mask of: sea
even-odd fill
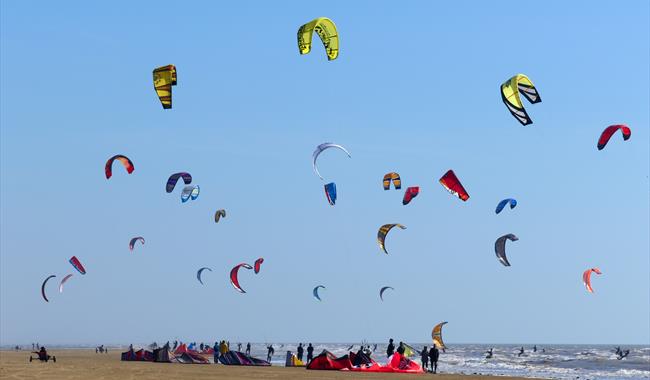
[[[493,345],[479,344],[448,344],[446,352],[441,351],[438,368],[438,373],[459,374],[474,374],[500,376],[513,376],[558,379],[586,380],[593,379],[611,380],[650,379],[650,345],[629,345],[621,346],[621,350],[630,350],[629,356],[619,361],[613,345],[537,345],[537,351],[533,352],[533,344],[497,344]],[[315,348],[314,356],[326,349],[339,357],[351,351],[356,352],[360,347],[360,343],[312,343]],[[287,351],[296,352],[297,343],[272,343],[275,353],[271,361],[272,365],[284,366]],[[380,363],[386,363],[386,343],[376,343],[363,342],[373,350],[372,358]],[[252,343],[251,355],[266,360],[268,343]],[[126,351],[128,345],[108,345],[109,350],[117,350]],[[89,346],[48,346],[48,350],[59,348],[94,348]],[[418,351],[431,344],[409,344]],[[230,348],[237,350],[239,342],[230,341]],[[486,360],[486,352],[493,348],[493,357]],[[137,347],[149,348],[147,344],[133,345]],[[524,347],[524,354],[519,357],[520,347]],[[246,342],[242,342],[242,351],[244,351]],[[420,357],[411,358],[420,363]]]

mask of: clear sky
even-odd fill
[[[426,343],[434,323],[446,320],[445,337],[448,342],[645,343],[650,342],[649,67],[650,4],[642,1],[452,2],[416,1],[228,2],[1,2],[0,108],[1,136],[0,343],[122,343],[172,339],[330,342],[394,339]],[[541,104],[524,104],[535,124],[523,127],[510,115],[500,98],[499,85],[517,72],[527,74],[540,90]],[[299,55],[295,36],[299,26],[322,15],[337,23],[341,46],[339,58],[329,63],[317,38],[309,55]],[[173,110],[163,110],[153,90],[151,70],[165,64],[176,64],[179,84],[173,88]],[[320,173],[339,187],[336,207],[327,204],[321,180],[312,172],[311,153],[322,141],[343,144],[353,157],[329,150],[319,158]],[[198,200],[181,205],[179,192],[164,193],[168,175],[188,170],[202,190]],[[405,187],[420,185],[420,195],[406,207],[401,204],[402,191],[383,191],[380,179],[388,171],[400,172]],[[465,203],[447,193],[437,181],[448,168],[455,171],[472,197]],[[237,294],[227,279],[231,267],[265,257],[260,275],[245,270],[239,277],[248,294]],[[619,122],[630,125],[633,137],[625,143],[618,133],[602,152],[595,145],[603,128]],[[104,179],[105,160],[121,152],[136,164],[132,176],[116,165],[112,179]],[[501,266],[494,254],[494,239],[509,232],[521,239],[506,246],[512,267]],[[408,227],[388,235],[389,256],[382,253],[375,240],[379,225],[400,222]],[[593,278],[595,294],[588,294],[582,284],[582,271],[597,265],[604,273]],[[495,216],[497,201],[514,196],[520,204]],[[88,273],[82,277],[67,263],[72,254],[80,258]],[[49,304],[40,297],[40,284],[50,273],[58,276],[48,284]],[[129,252],[128,239],[144,235],[147,244]],[[201,266],[211,267],[201,287],[194,275]],[[311,298],[312,287],[325,284],[321,303]],[[377,293],[385,284],[395,288],[382,304]],[[60,295],[57,282],[68,273],[75,273]],[[214,211],[225,208],[228,217],[215,225]]]

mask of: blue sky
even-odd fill
[[[1,140],[0,343],[121,343],[171,339],[277,341],[383,341],[389,338],[426,343],[433,325],[446,319],[445,335],[448,342],[643,343],[650,341],[649,68],[650,5],[646,2],[427,2],[199,2],[113,2],[101,4],[3,1],[1,5],[0,104]],[[539,89],[543,103],[525,105],[535,124],[523,128],[500,102],[499,85],[516,73],[526,73]],[[328,62],[318,39],[309,55],[297,54],[297,27],[320,15],[336,22],[342,46],[338,60]],[[152,89],[152,69],[174,63],[179,71],[172,110],[163,110]],[[311,154],[317,145],[328,140],[346,146],[353,158],[331,150],[321,156],[318,167],[327,181],[337,182],[337,206],[328,206],[321,181],[311,170]],[[199,200],[181,205],[178,192],[165,194],[166,177],[177,171],[189,171],[202,191]],[[59,279],[74,270],[66,260],[77,255],[89,273],[71,277],[62,295],[49,283],[50,304],[40,298],[40,282],[51,273]],[[409,206],[401,206],[402,191],[382,191],[381,178],[388,171],[400,172],[405,187],[419,185],[421,193]],[[456,172],[472,197],[465,204],[447,193],[436,181],[449,168]],[[240,262],[251,262],[264,256],[262,273],[243,272],[240,281],[249,293],[241,295],[229,285],[228,270]],[[618,134],[602,152],[595,149],[598,136],[607,125],[629,124],[633,137],[624,143]],[[118,167],[110,180],[104,179],[104,162],[118,152],[132,158],[136,169],[131,176]],[[494,239],[509,232],[521,239],[507,246],[511,267],[503,267],[494,256]],[[399,222],[409,227],[389,235],[389,255],[382,254],[375,240],[379,225]],[[587,294],[581,282],[582,270],[596,266],[604,272],[593,280],[596,294]],[[497,201],[514,196],[520,205],[495,216]],[[144,235],[147,244],[130,253],[128,239]],[[310,296],[313,286],[326,285],[320,304]],[[216,225],[211,218],[219,208],[227,209],[228,217]],[[380,303],[377,291],[387,284],[396,289]],[[194,279],[197,268],[209,266],[202,286]]]

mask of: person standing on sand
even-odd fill
[[[425,370],[426,372],[428,365],[429,359],[429,355],[427,346],[425,346],[421,352],[421,356],[422,366]]]
[[[312,361],[313,357],[313,351],[314,349],[311,343],[309,343],[307,349],[307,364],[308,364]]]
[[[405,351],[405,347],[403,342],[400,341],[400,343],[397,349],[397,351],[400,355],[404,355]]]
[[[248,342],[246,348],[246,355],[250,356],[251,350],[251,346],[250,342]]]
[[[178,345],[178,341],[176,340],[175,339],[173,346],[173,350],[177,350],[176,349]]]
[[[241,352],[242,344],[243,343],[238,343],[238,350],[236,351]]]
[[[391,337],[389,340],[389,344],[388,344],[386,353],[388,358],[394,354],[395,347],[393,343],[393,339]]]
[[[267,347],[267,351],[268,349],[267,356],[267,361],[270,362],[271,362],[273,354],[274,354],[274,349],[272,344],[268,346]]]
[[[213,354],[214,364],[218,364],[219,356],[219,346],[218,342],[215,341],[213,348]]]
[[[439,351],[435,344],[434,344],[432,348],[429,352],[429,356],[431,368],[433,373],[435,374],[437,372],[437,368],[439,356]]]
[[[303,357],[304,349],[302,344],[301,342],[297,348],[297,356],[298,360],[302,361]]]

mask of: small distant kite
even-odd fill
[[[406,227],[401,224],[397,223],[393,224],[386,224],[380,227],[378,231],[377,240],[380,248],[387,254],[389,254],[388,253],[385,246],[385,240],[386,236],[391,229],[395,227],[397,227],[401,229],[406,229]]]
[[[241,263],[232,268],[231,272],[230,273],[230,278],[231,284],[238,292],[242,293],[246,293],[246,291],[240,286],[238,278],[238,272],[240,268],[250,269],[254,269],[249,264],[245,263]]]
[[[86,271],[84,267],[76,256],[72,256],[69,261],[74,268],[80,273],[83,275],[87,274],[86,273]]]
[[[221,217],[225,218],[226,216],[226,211],[222,209],[215,211],[215,215],[214,217],[215,223],[218,223]]]
[[[319,172],[316,164],[318,156],[325,150],[331,148],[336,148],[341,150],[344,152],[351,158],[351,156],[349,152],[342,146],[337,144],[331,143],[325,143],[318,145],[316,149],[313,153],[312,160],[312,164],[314,172],[323,180],[323,178],[320,174]]]
[[[532,124],[532,121],[524,108],[520,95],[521,93],[532,104],[541,102],[541,98],[536,88],[528,77],[522,74],[517,74],[505,82],[501,86],[501,92],[502,100],[513,116],[523,125]]]
[[[70,278],[74,275],[72,274],[67,274],[62,280],[59,285],[59,292],[62,293],[63,293],[63,286],[68,280]]]
[[[107,160],[105,167],[105,173],[106,179],[110,179],[112,175],[112,165],[115,160],[117,160],[122,163],[126,170],[129,175],[134,171],[134,166],[131,160],[127,157],[123,155],[116,155]]]
[[[584,271],[583,276],[583,282],[588,292],[593,293],[593,289],[591,285],[591,276],[592,272],[600,275],[603,273],[598,269],[600,268],[591,268]]]
[[[46,302],[49,302],[45,292],[45,288],[47,283],[51,278],[55,278],[57,276],[53,275],[49,275],[43,282],[41,288],[41,294],[43,298]]]
[[[602,132],[597,145],[598,150],[602,150],[606,146],[610,139],[616,131],[621,130],[622,135],[625,142],[631,137],[631,130],[628,126],[624,125],[613,125],[609,126]]]
[[[308,54],[311,50],[312,38],[314,30],[318,34],[325,48],[327,56],[330,61],[335,59],[338,57],[339,47],[339,39],[336,26],[332,20],[324,17],[315,19],[306,24],[301,26],[297,34],[299,51],[301,55]]]
[[[174,189],[178,180],[182,178],[182,179],[185,184],[185,185],[189,185],[192,181],[192,177],[189,173],[183,172],[178,172],[180,173],[175,173],[170,176],[167,181],[166,186],[166,191],[167,193],[171,193]]]
[[[324,185],[325,194],[330,205],[334,206],[336,202],[337,197],[337,193],[336,186],[334,182]]]
[[[504,266],[511,266],[506,256],[505,248],[506,240],[515,241],[519,241],[518,237],[513,234],[508,234],[500,237],[495,241],[495,252],[498,259]]]
[[[261,265],[264,261],[264,259],[262,258],[258,258],[254,263],[254,273],[257,274],[259,273],[261,269]]]
[[[440,179],[439,181],[444,188],[448,190],[451,194],[455,195],[463,201],[467,201],[470,197],[469,195],[453,171],[454,170],[448,170]]]
[[[167,65],[154,69],[153,76],[154,88],[164,109],[172,109],[172,86],[177,85],[177,73],[174,65]]]
[[[419,193],[419,187],[408,187],[405,192],[404,195],[402,203],[404,205],[406,205],[410,203],[412,199],[416,197]]]
[[[129,243],[129,249],[133,252],[136,242],[140,241],[143,246],[145,243],[145,239],[142,237],[138,236],[131,239]]]
[[[384,190],[389,190],[391,181],[392,181],[395,190],[396,189],[401,189],[401,179],[398,173],[394,172],[392,172],[384,175],[383,180],[383,186]]]
[[[194,200],[198,198],[200,191],[200,187],[197,185],[193,186],[185,186],[182,191],[181,194],[181,199],[182,203],[184,203],[191,199],[192,200]]]
[[[384,292],[388,289],[394,290],[395,289],[389,286],[385,286],[380,289],[380,298],[382,302],[383,300],[383,296]]]
[[[197,272],[196,276],[198,281],[203,285],[204,285],[202,281],[202,273],[204,270],[208,270],[208,271],[212,272],[212,269],[208,267],[201,267]]]
[[[318,293],[319,288],[326,289],[325,286],[321,285],[317,285],[319,286],[314,287],[313,292],[313,297],[317,299],[318,301],[322,301],[319,295],[319,291]]]
[[[511,198],[507,198],[499,202],[495,210],[495,213],[498,214],[504,209],[507,204],[509,204],[511,209],[515,208],[517,206],[517,202],[515,199]]]

